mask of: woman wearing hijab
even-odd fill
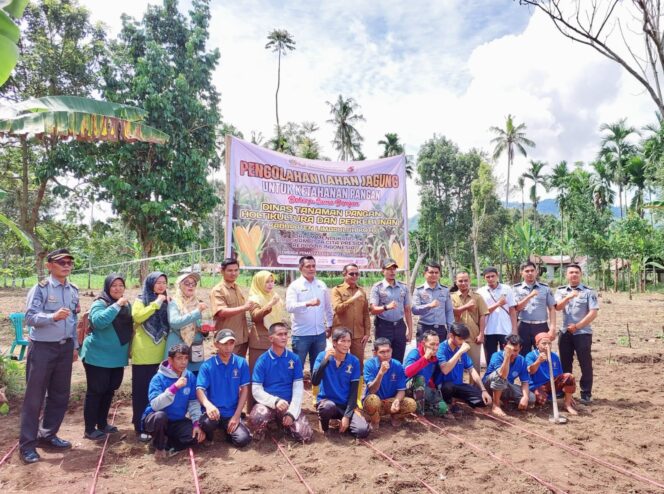
[[[170,329],[167,339],[164,358],[168,358],[168,351],[173,345],[184,343],[191,349],[191,355],[187,369],[196,375],[204,360],[203,343],[205,336],[201,331],[202,313],[207,309],[207,305],[196,298],[196,288],[200,278],[199,273],[186,273],[177,278],[175,285],[176,291],[168,308],[168,318]]]
[[[168,304],[166,292],[167,286],[167,276],[160,272],[152,272],[146,277],[142,292],[132,306],[132,313],[134,324],[134,334],[131,345],[132,375],[132,396],[133,416],[132,421],[136,432],[139,436],[139,440],[146,442],[150,440],[150,436],[142,431],[142,415],[148,403],[148,391],[151,378],[155,375],[163,358],[166,346],[166,339],[169,327],[168,322],[167,308]]]
[[[252,372],[255,364],[260,355],[266,351],[271,345],[268,334],[268,330],[271,325],[278,322],[281,323],[288,321],[288,316],[285,310],[283,302],[279,296],[274,290],[275,282],[274,276],[271,272],[263,270],[256,273],[253,278],[249,294],[249,300],[255,302],[258,306],[251,311],[251,316],[254,324],[249,333],[249,362],[250,372]]]
[[[80,357],[85,368],[87,387],[84,406],[85,438],[92,440],[100,440],[105,438],[106,434],[118,432],[117,428],[109,424],[107,419],[114,393],[122,383],[124,367],[128,365],[129,345],[133,332],[131,309],[128,299],[124,297],[125,283],[121,275],[113,273],[105,279],[103,291],[94,301],[89,312],[89,321],[92,331],[84,340],[80,350]]]

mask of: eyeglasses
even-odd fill
[[[197,285],[197,283],[195,282],[183,282],[181,283],[183,286],[190,287],[196,287]]]
[[[73,261],[71,260],[54,260],[53,263],[63,267],[69,266],[73,266]]]
[[[345,273],[349,276],[355,277],[359,276],[359,272],[348,272],[350,273]]]

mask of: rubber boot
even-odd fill
[[[312,385],[312,392],[313,400],[312,405],[313,403],[314,410],[316,410],[317,398],[319,391],[319,386],[317,385]]]
[[[364,385],[364,380],[362,374],[360,377],[358,389],[357,400],[357,408],[361,410],[362,408],[362,397]]]

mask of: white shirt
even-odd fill
[[[310,283],[302,276],[289,285],[286,294],[286,309],[291,315],[292,336],[314,336],[325,332],[326,328],[332,326],[333,317],[333,313],[330,296],[326,285],[321,281],[315,278]],[[307,307],[306,302],[316,298],[320,299],[320,305],[313,307]]]
[[[488,307],[495,304],[503,295],[508,303],[499,307],[491,313],[487,315],[485,330],[485,335],[508,335],[512,333],[512,323],[509,311],[510,308],[515,306],[516,304],[513,292],[510,286],[499,283],[495,289],[491,290],[487,284],[476,291],[483,297]]]

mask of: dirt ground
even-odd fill
[[[413,420],[396,429],[384,423],[380,430],[369,437],[372,445],[394,459],[405,471],[399,469],[364,443],[333,433],[326,436],[317,431],[312,444],[295,444],[276,430],[272,433],[315,493],[351,492],[394,493],[427,492],[419,480],[423,480],[436,492],[475,493],[538,493],[550,490],[522,471],[529,472],[564,492],[623,493],[662,492],[655,486],[627,476],[575,453],[464,408],[464,414],[455,420],[430,419],[450,435]],[[593,352],[595,370],[594,405],[579,407],[581,413],[562,426],[549,423],[549,408],[520,412],[510,409],[508,421],[625,469],[664,484],[664,419],[664,294],[637,295],[631,302],[624,294],[602,293],[600,315],[595,324]],[[82,410],[85,382],[82,364],[76,363],[70,407],[59,435],[73,442],[73,449],[63,454],[39,450],[44,460],[33,466],[23,466],[16,452],[0,468],[0,492],[75,493],[89,491],[102,446],[83,439]],[[157,464],[146,446],[135,440],[130,421],[130,369],[126,370],[115,423],[122,430],[109,441],[96,489],[104,493],[195,493],[191,464],[187,452]],[[211,447],[194,450],[202,493],[253,492],[307,492],[269,435],[260,443],[239,451],[219,439]],[[0,290],[0,345],[4,351],[10,339],[7,313],[23,309],[25,292]],[[9,416],[0,417],[0,459],[17,442],[20,402],[12,402]],[[305,402],[305,413],[312,424],[317,424],[310,397]],[[632,345],[629,349],[626,330],[628,322]],[[84,309],[93,298],[82,297]]]

